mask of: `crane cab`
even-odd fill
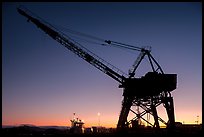
[[[159,95],[161,92],[166,91],[172,91],[176,89],[177,81],[177,75],[175,74],[163,74],[155,72],[147,72],[144,77],[138,78],[129,78],[125,79],[123,84],[120,87],[124,88],[124,92],[123,95],[132,96],[136,96],[140,98],[148,96],[152,96]]]

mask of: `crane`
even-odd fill
[[[123,88],[123,95],[122,108],[120,113],[118,122],[117,127],[118,130],[122,130],[127,129],[132,122],[139,119],[142,119],[147,122],[155,128],[159,129],[159,121],[160,121],[170,127],[169,129],[173,129],[175,123],[173,102],[173,98],[170,92],[176,89],[177,81],[177,74],[165,74],[160,66],[150,53],[152,49],[137,47],[113,41],[109,40],[104,41],[107,45],[127,48],[130,49],[140,51],[140,53],[138,57],[135,61],[132,67],[129,71],[129,76],[125,73],[111,64],[101,58],[89,50],[73,39],[57,29],[52,25],[46,22],[39,17],[33,14],[32,12],[25,8],[20,7],[16,9],[20,14],[27,18],[27,21],[32,23],[47,34],[53,39],[69,50],[74,53],[87,62],[115,80],[119,83],[119,88]],[[140,78],[135,78],[135,72],[141,62],[146,55],[147,55],[153,72],[149,72]],[[161,103],[165,106],[169,120],[166,122],[159,117],[157,113],[156,107],[160,105]],[[146,114],[151,114],[154,118],[154,124],[151,123],[143,117]],[[130,108],[133,106],[136,106],[142,108],[143,112],[138,113]],[[127,119],[129,112],[134,112],[135,116],[132,120],[128,121]]]

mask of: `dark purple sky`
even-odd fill
[[[152,46],[152,54],[162,67],[165,73],[174,73],[178,74],[178,88],[172,92],[174,99],[176,121],[188,123],[193,123],[197,120],[196,116],[199,115],[199,121],[202,121],[202,93],[201,74],[202,24],[202,12],[201,3],[196,2],[192,3],[184,2],[166,3],[141,3],[137,2],[131,3],[87,3],[70,3],[25,3],[3,3],[2,6],[2,124],[19,124],[26,123],[40,125],[70,125],[70,120],[74,112],[89,125],[97,125],[97,113],[101,112],[101,124],[105,126],[115,126],[117,122],[121,107],[122,93],[122,89],[118,89],[118,82],[98,70],[77,56],[60,45],[31,23],[28,23],[25,18],[18,13],[16,9],[19,5],[23,5],[49,23],[62,27],[71,29],[104,39],[108,39],[140,47],[145,46]],[[85,43],[84,46],[104,59],[127,73],[132,64],[140,53],[112,47],[106,47]],[[136,75],[141,76],[150,70],[147,61],[143,60],[144,62],[139,68]],[[160,114],[164,116],[162,109]]]

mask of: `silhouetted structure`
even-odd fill
[[[175,125],[174,111],[173,98],[170,92],[176,89],[177,79],[177,74],[165,74],[160,66],[150,53],[152,50],[145,48],[141,48],[108,40],[104,40],[105,44],[126,48],[139,51],[141,52],[129,72],[129,76],[114,66],[99,57],[84,47],[55,28],[30,12],[26,9],[18,8],[18,12],[25,17],[46,33],[52,38],[71,51],[92,65],[100,70],[120,83],[119,87],[123,89],[123,94],[124,98],[122,102],[122,107],[119,118],[117,126],[118,130],[123,130],[129,127],[130,124],[135,124],[131,121],[137,121],[141,119],[145,121],[150,125],[158,129],[160,128],[159,121],[167,125],[168,129],[173,129]],[[152,69],[152,71],[145,74],[145,76],[138,78],[135,77],[135,72],[141,62],[145,56],[147,56]],[[159,117],[157,113],[157,107],[162,103],[166,109],[168,117],[168,122],[166,122]],[[153,115],[154,120],[154,124],[151,123],[142,116],[147,114]],[[127,118],[130,111],[134,113],[135,117],[131,120],[127,122]],[[142,109],[143,111],[139,113],[130,108],[135,106]]]
[[[115,129],[102,129],[99,133],[95,127],[94,131],[95,129],[94,133],[89,127],[88,130],[88,131],[82,134],[81,133],[77,134],[75,134],[71,133],[68,129],[63,128],[61,129],[56,126],[52,127],[46,127],[26,126],[10,127],[2,128],[1,131],[1,136],[6,137],[11,137],[9,136],[18,137],[23,137],[27,136],[38,137],[44,137],[48,136],[49,137],[53,136],[62,137],[74,137],[72,136],[79,137],[94,137],[98,136],[100,137],[104,136],[109,137],[124,137],[133,137],[139,136],[142,137],[161,137],[165,136],[165,137],[169,135],[169,137],[176,136],[184,137],[182,136],[189,137],[202,137],[202,125],[198,125],[196,124],[192,125],[188,124],[190,125],[180,125],[179,129],[178,127],[176,131],[176,132],[169,134],[165,129],[161,129],[161,132],[159,133],[154,132],[154,129],[152,128],[146,128],[144,127],[140,128],[130,129],[130,132],[126,134],[119,134],[116,131],[115,133]]]
[[[84,127],[83,129],[84,122],[81,120],[77,118],[75,120],[75,118],[71,120],[69,121],[71,121],[71,125],[70,132],[73,133],[83,133],[84,131]]]

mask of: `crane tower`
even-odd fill
[[[173,129],[175,126],[174,108],[173,99],[171,92],[176,89],[177,81],[177,74],[165,74],[161,67],[151,54],[151,49],[145,48],[141,48],[117,42],[109,40],[104,40],[104,44],[126,48],[134,50],[141,52],[138,57],[129,71],[128,75],[90,51],[71,38],[60,31],[34,14],[28,10],[24,8],[17,8],[19,13],[27,18],[27,20],[33,23],[52,38],[87,62],[103,72],[115,80],[119,82],[119,88],[123,88],[123,95],[122,108],[120,112],[117,128],[119,131],[126,129],[130,127],[130,125],[134,125],[135,121],[143,120],[156,129],[160,129],[159,121],[165,124],[168,129]],[[139,78],[135,77],[135,73],[139,65],[146,55],[152,70],[148,72],[143,76]],[[165,108],[168,116],[168,121],[166,122],[158,115],[157,111],[157,107],[162,104]],[[154,121],[152,122],[145,118],[145,115],[152,115]],[[127,120],[130,111],[136,116],[129,120]],[[132,107],[140,108],[141,111],[133,110]]]

